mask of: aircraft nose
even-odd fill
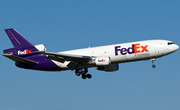
[[[178,51],[179,47],[176,43],[174,47],[176,51],[177,49]]]

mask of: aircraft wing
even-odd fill
[[[76,55],[61,53],[48,52],[44,51],[36,51],[36,53],[47,55],[48,55],[48,58],[54,60],[62,62],[67,61],[83,62],[89,61],[93,59],[91,58],[93,57],[80,55]]]
[[[15,56],[11,54],[4,54],[2,55],[16,62],[30,64],[38,64],[38,62],[37,62],[23,58]]]

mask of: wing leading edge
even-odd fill
[[[36,53],[47,55],[48,55],[48,58],[54,60],[62,62],[67,61],[83,62],[91,61],[92,59],[93,58],[89,56],[77,55],[68,54],[60,53],[49,52],[43,51],[36,51]]]

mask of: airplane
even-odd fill
[[[95,67],[99,70],[107,72],[111,72],[116,71],[119,69],[119,63],[131,62],[136,61],[147,60],[151,60],[152,62],[152,67],[155,68],[155,66],[154,62],[156,59],[161,57],[172,53],[178,50],[179,46],[171,41],[165,40],[149,40],[141,41],[126,43],[118,44],[103,46],[81,49],[67,51],[59,52],[50,52],[46,51],[46,47],[45,44],[34,45],[31,43],[20,34],[19,34],[15,29],[11,28],[9,29],[5,29],[5,33],[6,32],[14,47],[14,48],[7,49],[3,51],[5,53],[2,55],[14,61],[16,66],[22,68],[27,69],[47,71],[61,71],[70,70],[74,71],[77,76],[81,75],[82,79],[90,78],[93,76],[90,74],[88,74],[88,68]]]

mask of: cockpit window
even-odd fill
[[[176,44],[174,42],[168,42],[168,45]]]

